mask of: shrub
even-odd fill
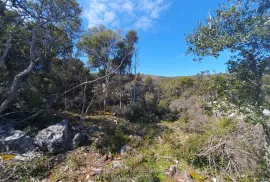
[[[183,143],[185,144],[179,144],[175,146],[174,145],[175,152],[176,150],[175,154],[178,159],[183,159],[189,163],[190,164],[196,167],[202,167],[206,165],[207,165],[207,158],[203,157],[198,157],[197,154],[199,154],[200,151],[204,144],[207,140],[207,136],[203,135],[192,135]]]
[[[117,116],[122,117],[131,121],[137,121],[145,117],[145,112],[144,108],[142,104],[138,102],[134,102],[136,103],[131,103],[122,107],[123,108],[115,107],[114,106],[113,111]]]
[[[113,153],[121,152],[120,151],[121,147],[122,147],[127,143],[128,139],[127,135],[125,135],[119,125],[118,127],[116,127],[112,130],[107,130],[111,132],[104,136],[96,143],[96,147],[99,149],[104,149],[104,148],[109,150]]]
[[[41,179],[45,177],[49,174],[50,166],[47,157],[42,156],[42,157],[20,162],[3,164],[5,165],[4,166],[0,166],[0,179],[3,179],[3,181],[29,181],[31,177],[32,178]]]
[[[120,169],[110,173],[105,173],[98,177],[97,178],[96,180],[99,181],[121,182],[131,181],[138,182],[159,182],[158,173],[151,168],[146,166],[142,164],[138,165],[140,166],[134,166],[130,168]]]

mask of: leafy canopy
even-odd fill
[[[185,37],[188,45],[187,54],[191,54],[195,55],[195,60],[199,61],[206,56],[211,56],[218,57],[220,53],[226,50],[232,53],[231,59],[227,63],[228,67],[228,71],[234,75],[233,88],[230,88],[231,93],[227,95],[233,96],[232,102],[245,108],[249,107],[248,111],[251,111],[260,115],[262,112],[269,104],[266,100],[262,81],[263,76],[269,73],[270,59],[270,2],[267,0],[240,0],[236,1],[229,1],[229,5],[221,5],[215,10],[213,18],[210,11],[209,16],[205,23],[199,22],[198,26],[195,30]]]

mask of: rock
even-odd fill
[[[170,166],[169,168],[165,173],[167,176],[172,177],[178,172],[177,166]]]
[[[72,141],[73,147],[73,148],[77,148],[78,147],[87,145],[88,141],[89,141],[89,137],[85,134],[81,133],[77,133],[74,137]]]
[[[51,153],[58,153],[63,151],[67,149],[68,143],[68,127],[67,122],[68,121],[64,120],[63,121],[55,125],[49,126],[48,128],[41,130],[35,138],[35,144],[39,146],[43,151],[47,151]]]
[[[113,161],[111,167],[113,169],[119,168],[123,166],[122,165],[121,163],[117,161]]]
[[[121,148],[120,153],[122,156],[126,156],[130,154],[132,151],[133,153],[133,148],[127,145],[126,145],[122,147]]]
[[[91,132],[92,133],[97,132],[101,132],[101,127],[99,127],[94,125],[92,126],[91,126],[87,128],[86,127],[87,132]]]
[[[177,167],[178,166],[173,166],[175,165],[171,166],[170,165],[169,169],[166,170],[165,174],[167,175],[169,179],[172,179],[177,182],[192,182],[192,181],[191,177],[189,173],[184,171],[180,171]]]
[[[177,182],[193,182],[193,181],[189,173],[190,172],[184,171],[186,172],[182,171],[177,173],[176,173],[174,177],[174,180]]]
[[[98,175],[102,173],[103,169],[101,168],[91,168],[92,172],[89,174],[92,176]]]
[[[18,155],[15,156],[14,160],[21,161],[32,160],[32,159],[41,157],[43,155],[40,153],[34,152],[30,151],[30,152],[24,154]]]
[[[13,128],[4,126],[2,127],[0,127],[0,152],[9,152],[20,153],[24,153],[34,148],[33,141],[30,137],[25,134],[25,132],[18,130],[14,130]]]
[[[114,118],[113,123],[118,124],[118,120],[116,118],[115,120]]]
[[[263,113],[265,116],[270,116],[270,111],[265,109],[264,108]]]

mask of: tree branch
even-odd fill
[[[124,61],[127,57],[133,53],[133,51],[132,51],[124,57],[121,61],[120,65],[111,72],[107,74],[104,76],[103,76],[91,81],[87,81],[80,84],[72,88],[61,94],[59,95],[62,96],[73,90],[86,84],[88,84],[96,82],[102,79],[106,78],[111,75],[115,73],[122,65]]]

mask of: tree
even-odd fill
[[[264,109],[269,109],[269,103],[265,98],[265,94],[263,91],[263,85],[262,80],[263,76],[269,73],[270,59],[270,16],[269,11],[270,5],[270,1],[264,0],[238,0],[236,1],[230,1],[230,5],[220,5],[215,11],[215,15],[212,17],[209,12],[208,20],[204,23],[200,22],[198,26],[195,30],[185,37],[188,44],[187,54],[192,54],[196,56],[195,60],[200,60],[206,56],[213,56],[218,57],[221,52],[225,50],[231,51],[232,55],[231,60],[228,61],[228,70],[235,77],[234,86],[235,91],[234,96],[230,101],[239,106],[242,111],[246,113],[246,116],[253,116],[246,118],[255,123],[261,123],[266,137],[267,163],[270,170],[270,132],[269,119],[263,113]]]
[[[88,62],[91,67],[98,70],[98,74],[102,76],[107,75],[105,78],[105,82],[101,82],[103,90],[104,100],[104,110],[106,107],[107,98],[109,95],[108,89],[112,86],[110,85],[112,78],[115,74],[110,74],[112,71],[117,69],[116,73],[119,75],[125,74],[127,69],[131,67],[131,60],[135,49],[135,45],[138,39],[137,33],[133,30],[128,32],[125,38],[123,38],[120,31],[115,31],[108,29],[103,25],[99,25],[90,29],[83,35],[81,39],[77,44],[78,49],[80,53],[86,53],[88,57]],[[122,77],[119,77],[119,91],[117,91],[121,101],[122,93]]]
[[[0,113],[2,113],[5,109],[9,107],[16,97],[16,92],[18,88],[19,84],[23,77],[24,77],[30,73],[38,62],[42,62],[46,64],[48,54],[52,53],[55,55],[62,56],[59,51],[55,51],[55,44],[61,42],[65,42],[63,38],[64,37],[70,40],[75,37],[77,32],[79,32],[80,24],[80,18],[79,18],[81,11],[78,4],[75,0],[59,0],[55,1],[43,0],[30,1],[26,0],[6,0],[4,4],[1,0],[0,8],[2,16],[0,22],[8,22],[6,26],[3,27],[4,31],[1,41],[6,42],[5,46],[0,47],[5,51],[0,51],[0,62],[5,62],[7,65],[11,60],[7,59],[12,55],[11,48],[19,42],[23,42],[21,47],[27,51],[23,51],[23,65],[28,64],[26,68],[17,73],[12,82],[12,85],[6,97],[0,107]],[[19,32],[24,32],[26,36],[16,37],[14,32]],[[72,45],[68,50],[72,49]],[[55,36],[58,35],[64,35],[62,36]]]

